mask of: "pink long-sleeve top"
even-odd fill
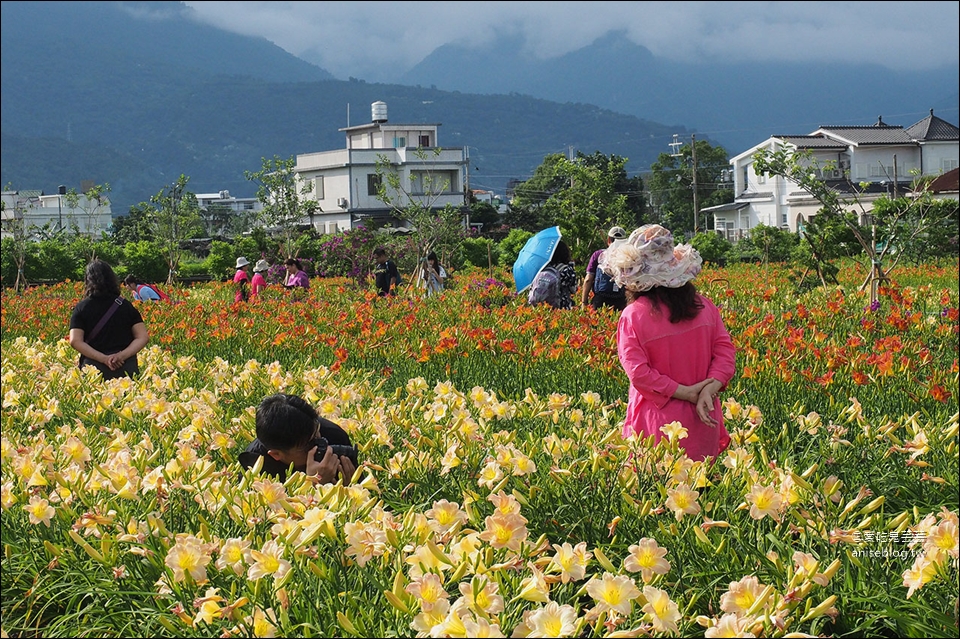
[[[718,455],[729,443],[729,436],[724,426],[720,399],[716,400],[712,415],[719,423],[716,428],[704,423],[698,417],[695,404],[671,397],[680,384],[693,385],[709,377],[719,380],[725,388],[735,374],[735,348],[717,307],[707,298],[697,294],[704,307],[695,318],[674,324],[669,323],[669,309],[661,303],[659,310],[654,308],[649,298],[641,297],[626,307],[619,320],[617,332],[618,357],[630,382],[629,399],[623,435],[642,434],[660,439],[662,425],[678,420],[688,431],[688,437],[679,441],[688,456],[695,460]]]

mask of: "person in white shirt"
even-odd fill
[[[435,252],[431,251],[422,265],[420,277],[420,286],[426,289],[426,296],[430,296],[441,292],[444,288],[444,283],[447,275],[444,269],[440,263]]]

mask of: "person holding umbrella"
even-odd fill
[[[562,239],[557,241],[551,260],[535,277],[531,285],[528,295],[528,304],[533,305],[545,303],[556,309],[569,309],[575,307],[574,298],[577,288],[577,278],[572,261],[569,248]]]

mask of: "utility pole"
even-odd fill
[[[893,191],[894,199],[898,199],[898,172],[897,157],[895,154],[893,157]]]
[[[697,167],[695,134],[691,136],[692,144],[692,168],[693,172],[692,179],[694,219],[693,231],[695,236],[698,232],[699,218],[697,186]]]
[[[63,230],[62,215],[62,198],[66,193],[66,189],[65,185],[58,185],[58,232]]]

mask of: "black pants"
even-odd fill
[[[599,309],[604,306],[609,306],[621,311],[625,308],[626,300],[624,295],[614,295],[594,292],[591,302],[591,306],[596,309]]]

